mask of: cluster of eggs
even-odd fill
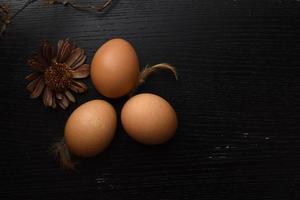
[[[73,111],[66,123],[64,136],[64,140],[67,147],[73,154],[82,157],[91,157],[103,151],[111,142],[115,134],[117,125],[117,119],[116,112],[112,105],[106,101],[102,100],[93,100],[83,104]],[[122,39],[113,39],[108,41],[99,48],[95,54],[91,64],[91,77],[93,84],[98,92],[107,97],[112,98],[117,98],[129,94],[137,87],[140,73],[139,68],[139,61],[135,50],[130,43]],[[175,134],[177,127],[177,119],[175,111],[167,101],[156,95],[148,93],[143,93],[131,97],[124,105],[121,112],[121,122],[124,129],[128,134],[133,139],[144,144],[153,145],[160,144],[166,142]]]

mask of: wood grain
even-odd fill
[[[222,0],[224,1],[196,0],[143,0],[116,0],[109,11],[103,14],[76,11],[71,8],[58,5],[48,6],[39,1],[31,5],[15,18],[13,22],[8,28],[6,37],[0,41],[0,61],[1,65],[0,88],[1,134],[0,138],[1,166],[0,176],[1,182],[0,199],[135,199],[208,199],[282,199],[296,200],[300,198],[300,81],[299,77],[300,73],[300,2],[284,0],[272,1],[264,0],[258,1]],[[41,40],[47,39],[54,43],[59,39],[70,38],[87,51],[88,61],[91,61],[94,52],[105,41],[114,37],[121,37],[130,41],[135,47],[139,55],[141,66],[163,62],[169,62],[177,67],[180,79],[176,82],[170,74],[163,72],[151,77],[148,81],[138,92],[153,92],[165,98],[174,106],[179,118],[179,127],[176,137],[167,144],[153,147],[144,146],[131,140],[119,125],[117,136],[109,149],[97,157],[84,160],[78,165],[78,173],[64,172],[48,153],[49,146],[63,135],[65,121],[73,110],[82,103],[95,98],[105,99],[96,92],[88,78],[89,93],[77,96],[78,101],[66,111],[44,109],[41,99],[31,100],[25,89],[26,82],[24,78],[30,71],[25,61],[35,50]],[[119,112],[127,98],[116,100],[109,100]],[[24,1],[11,1],[14,8],[20,7]]]

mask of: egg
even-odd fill
[[[99,153],[103,151],[111,142],[115,134],[117,124],[117,120],[116,113],[113,107],[108,102],[101,100],[93,100],[79,106],[70,116],[66,124],[64,134],[64,139],[67,146],[70,151],[74,154],[81,157],[89,157],[94,156]]]
[[[167,101],[160,97],[154,94],[144,93],[145,94],[140,94],[133,97],[128,100],[123,107],[121,113],[121,121],[124,128],[127,133],[131,137],[135,140],[144,144],[152,145],[161,144],[167,141],[173,137],[176,131],[177,127],[177,117],[175,112],[171,105]]]
[[[139,71],[139,62],[138,57],[135,50],[131,44],[125,40],[117,38],[108,41],[101,46],[96,52],[92,60],[91,67],[91,77],[93,84],[98,92],[107,97],[112,98],[117,98],[125,95],[131,92],[136,86],[138,81]]]

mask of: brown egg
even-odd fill
[[[91,78],[94,85],[97,91],[103,95],[110,98],[115,98],[120,97],[129,93],[136,87],[138,79],[139,71],[139,64],[138,57],[135,50],[132,45],[128,42],[122,39],[113,39],[108,41],[99,48],[95,54],[92,61],[91,66]]]
[[[115,133],[117,122],[116,113],[114,109],[108,102],[101,100],[93,100],[79,106],[71,115],[68,120],[65,127],[65,133],[64,137],[66,145],[71,152],[78,156],[85,157],[89,157],[94,156],[99,153],[103,151],[111,142]]]
[[[177,128],[177,119],[176,114],[173,108],[167,101],[160,97],[154,94],[144,93],[145,94],[140,94],[133,97],[127,101],[122,109],[121,114],[121,118],[122,124],[127,134],[137,141],[146,144],[152,145],[164,143],[173,137]]]

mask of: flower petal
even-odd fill
[[[57,104],[56,103],[55,95],[52,95],[52,108],[56,108]]]
[[[53,94],[49,87],[45,87],[45,89],[43,95],[43,102],[45,106],[47,106],[51,107],[52,105],[53,98]]]
[[[40,80],[42,77],[41,76],[37,78],[32,81],[28,84],[26,88],[29,92],[33,92],[33,91],[37,84]]]
[[[63,44],[60,44],[61,42],[59,41],[59,45],[57,45],[61,47],[59,48],[58,49],[57,57],[56,61],[59,63],[62,63],[66,61],[66,59],[70,56],[71,52],[71,42],[70,44],[69,40],[64,40],[62,43]]]
[[[56,98],[60,100],[63,98],[63,94],[58,92],[56,94]]]
[[[35,62],[38,62],[43,66],[46,68],[50,66],[49,65],[47,61],[44,59],[46,58],[44,58],[40,55],[38,55],[33,58],[37,61]]]
[[[32,69],[38,71],[42,72],[46,69],[46,65],[41,64],[40,62],[35,59],[29,59],[28,61],[28,65],[31,66]]]
[[[85,54],[81,54],[83,55],[77,59],[79,60],[76,60],[76,63],[75,61],[72,67],[72,69],[75,69],[79,67],[84,63],[86,59],[86,55]]]
[[[44,58],[48,65],[52,64],[51,63],[51,60],[53,56],[53,52],[54,50],[50,43],[48,41],[44,41],[41,43],[40,50],[40,55]]]
[[[31,98],[35,98],[39,97],[43,90],[45,86],[45,84],[44,79],[40,78],[40,79],[36,85],[36,86],[31,94],[30,98],[31,96]]]
[[[32,81],[39,77],[40,75],[40,74],[35,72],[33,73],[32,73],[25,77],[26,80],[31,81]]]
[[[76,81],[73,80],[71,84],[71,85],[70,89],[75,92],[78,93],[83,93],[87,91],[87,87],[84,83]]]
[[[85,53],[79,48],[77,48],[75,49],[71,52],[71,54],[67,60],[66,63],[66,65],[70,67],[71,69],[73,66],[73,65],[80,56],[83,56],[81,55]]]
[[[59,105],[64,109],[65,109],[69,106],[70,102],[66,96],[64,94],[62,100],[59,101]]]
[[[61,49],[62,45],[64,41],[65,40],[60,40],[59,39],[57,48],[58,50]]]
[[[70,91],[66,91],[65,94],[68,99],[72,102],[75,102],[76,101],[75,98]]]
[[[59,100],[58,102],[59,106],[65,110],[67,108],[63,105],[65,104],[62,104]]]
[[[78,67],[78,63],[81,63],[79,62],[85,63],[84,62],[86,58],[85,55],[85,51],[83,49],[79,49],[80,53],[76,59],[75,61],[74,59],[74,61],[70,67],[73,69],[76,69],[74,68]],[[82,62],[82,61],[84,58],[84,61]]]
[[[70,102],[66,96],[64,95],[62,100],[60,101],[65,105],[63,106],[68,107]]]
[[[85,77],[89,76],[90,72],[90,66],[89,64],[85,64],[83,65],[82,65],[78,68],[74,70],[71,71],[73,79],[74,78],[87,78]]]

